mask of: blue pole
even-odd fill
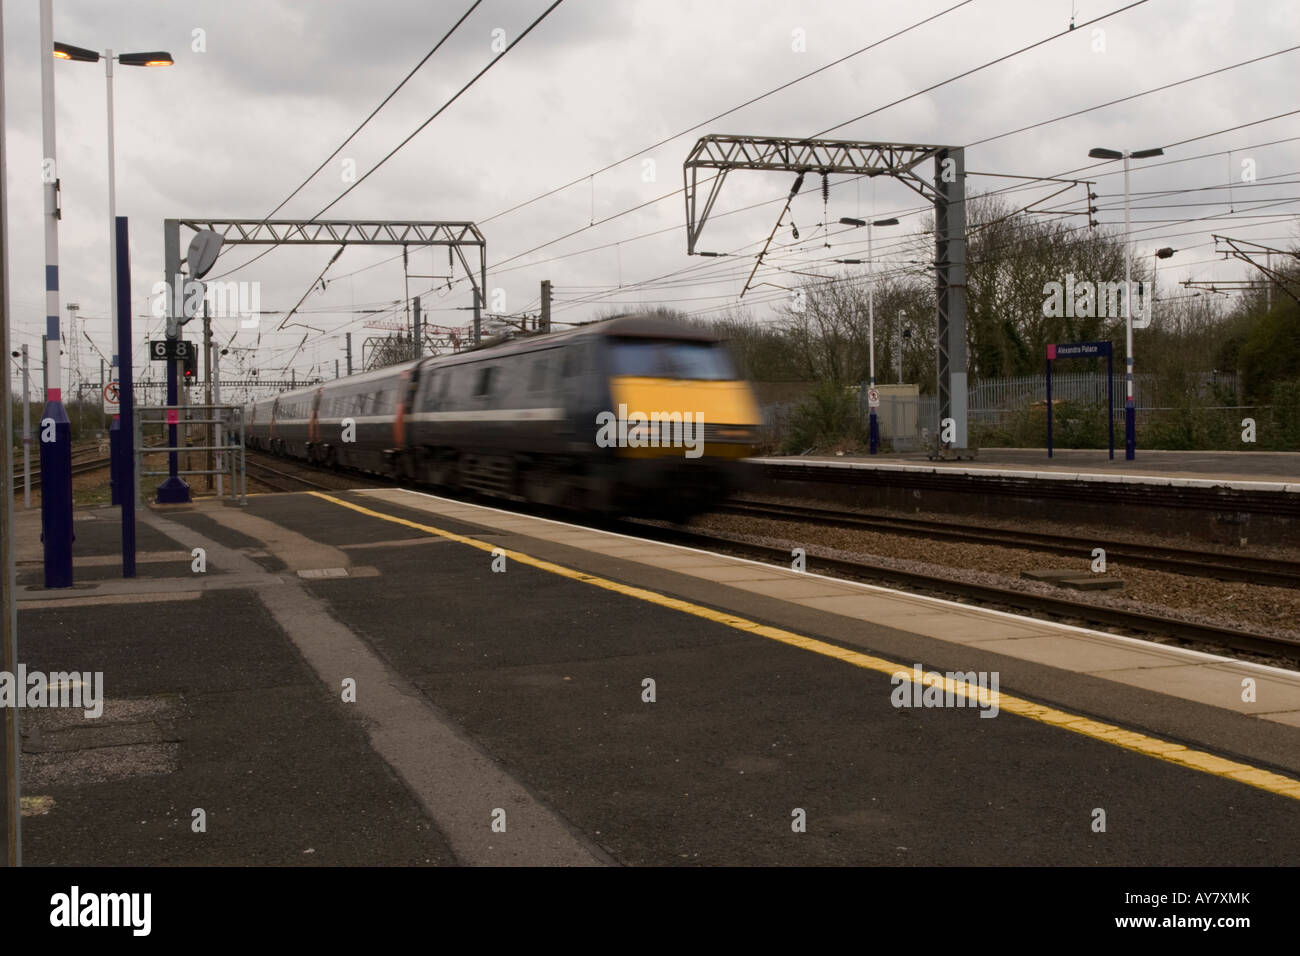
[[[869,410],[869,454],[874,455],[878,453],[879,443],[879,432],[878,419],[876,407],[871,406]]]
[[[128,221],[126,217],[115,217],[117,316],[117,338],[123,359],[118,362],[119,382],[119,415],[114,422],[126,447],[119,448],[117,465],[119,497],[121,508],[122,572],[124,578],[136,577],[135,509],[138,492],[134,485],[133,449],[130,445],[134,431],[132,344]]]
[[[165,225],[165,232],[168,293],[169,292],[167,338],[173,345],[182,338],[184,289],[185,277],[180,273],[178,261],[173,261],[173,250],[169,245],[175,240],[170,233],[173,223],[169,220]],[[159,504],[172,503],[187,503],[191,501],[189,485],[179,476],[178,452],[173,451],[168,454],[168,478],[158,486],[156,500]],[[166,362],[166,403],[170,408],[178,405],[178,387],[177,360],[170,356]],[[178,443],[178,427],[173,424],[168,426],[168,445],[174,449]],[[170,418],[173,413],[170,409],[167,414]]]
[[[121,490],[124,485],[121,446],[121,426],[119,414],[113,416],[109,431],[110,461],[110,489],[111,493],[110,504],[115,505],[121,505]],[[111,367],[115,370],[119,367],[115,361]]]
[[[190,501],[188,484],[178,475],[178,453],[173,451],[168,454],[169,477],[158,486],[156,498],[157,503],[185,503]],[[168,358],[166,362],[166,406],[178,406],[178,385],[176,371],[176,359]],[[175,449],[178,439],[178,427],[173,424],[168,426],[168,445]],[[173,413],[169,410],[166,414],[169,416]]]
[[[1046,361],[1046,395],[1047,417],[1047,453],[1049,458],[1053,457],[1053,419],[1051,378],[1052,374],[1052,362],[1049,357]]]
[[[1131,353],[1126,357],[1126,393],[1125,416],[1125,460],[1134,460],[1136,447],[1134,381],[1133,370],[1133,357]]]
[[[1108,408],[1108,435],[1109,459],[1114,460],[1114,427],[1113,404],[1113,347],[1107,350],[1107,386]]]

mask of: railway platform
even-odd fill
[[[921,453],[879,455],[872,458],[842,456],[783,456],[751,459],[759,491],[794,497],[818,496],[858,507],[1048,521],[1076,527],[1121,528],[1136,532],[1164,534],[1220,545],[1293,546],[1300,538],[1300,453],[1141,451],[1133,462],[1124,460],[1121,449],[1112,461],[1103,450],[1060,450],[1049,460],[1044,449],[993,449],[981,449],[975,461],[930,461]]]
[[[61,711],[23,711],[27,863],[700,864],[957,864],[1242,865],[1291,863],[1300,829],[1300,673],[845,581],[778,567],[400,489],[251,496],[244,508],[211,501],[140,510],[141,576],[126,582],[115,574],[116,512],[106,508],[78,512],[74,589],[42,590],[32,521],[20,526],[20,658],[32,669],[103,672],[104,715],[96,721]]]
[[[1044,448],[981,448],[976,460],[948,461],[928,459],[923,452],[881,454],[873,457],[829,456],[775,456],[755,460],[760,463],[876,469],[886,472],[946,471],[975,476],[1025,477],[1040,480],[1075,480],[1093,483],[1131,483],[1174,487],[1218,487],[1265,492],[1271,491],[1300,494],[1300,452],[1210,451],[1139,450],[1134,461],[1125,460],[1122,447],[1111,460],[1104,449],[1056,449],[1050,459]]]

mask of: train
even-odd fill
[[[755,452],[762,424],[758,402],[723,340],[709,331],[655,315],[634,314],[601,320],[563,331],[528,334],[451,354],[427,357],[254,401],[245,407],[245,440],[251,448],[324,466],[352,469],[422,484],[578,511],[682,520],[747,487],[755,469],[743,462]]]

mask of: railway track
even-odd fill
[[[956,580],[940,576],[839,559],[809,555],[808,561],[816,564],[817,570],[852,579],[902,585],[935,593],[948,598],[957,597],[1024,611],[1037,612],[1135,632],[1257,654],[1263,654],[1300,662],[1300,641],[1159,615],[1099,605],[1087,601]],[[667,542],[724,551],[748,558],[788,567],[791,555],[788,549],[744,542],[719,534],[625,521],[637,535]]]
[[[1108,560],[1122,560],[1139,567],[1213,579],[1300,588],[1300,562],[1165,546],[1146,545],[1004,529],[995,527],[951,523],[900,516],[874,516],[828,509],[736,499],[716,508],[716,512],[754,518],[764,518],[927,538],[1041,551],[1065,556],[1090,558],[1093,547],[1104,548]]]
[[[92,472],[109,467],[111,463],[110,456],[100,453],[98,442],[78,448],[74,447],[71,472],[73,476]],[[31,472],[31,486],[34,490],[41,485],[41,473],[39,467],[34,467]],[[22,489],[24,478],[23,473],[20,469],[14,471],[12,488]],[[39,455],[33,455],[34,464],[39,462]],[[149,440],[148,445],[158,444],[155,440]],[[85,457],[88,453],[92,457]]]
[[[335,490],[330,486],[313,481],[306,477],[277,469],[254,460],[250,457],[246,463],[249,477],[275,490],[288,492],[305,490]],[[71,473],[75,476],[109,467],[110,459],[106,456],[72,462]],[[35,468],[31,473],[31,487],[35,489],[41,485],[41,472]],[[23,475],[19,471],[14,477],[14,489],[20,489],[23,484]]]
[[[302,476],[271,467],[249,456],[245,462],[247,477],[280,492],[295,492],[305,490],[337,490],[337,489]]]
[[[109,467],[110,459],[106,456],[101,458],[87,459],[79,462],[74,461],[71,466],[71,474],[75,476]],[[33,469],[31,473],[31,488],[38,488],[41,483],[41,473],[39,469]],[[15,489],[23,488],[24,474],[20,471],[15,473],[13,480]]]

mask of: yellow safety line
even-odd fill
[[[991,694],[1001,710],[1124,748],[1144,755],[1228,779],[1294,799],[1300,799],[1300,780],[1298,780],[1168,741],[1038,704],[1032,701],[954,681],[936,672],[926,672],[922,679],[942,687],[946,693],[985,703]],[[512,561],[691,615],[866,669],[913,682],[913,668],[693,603],[569,568],[472,538],[374,510],[319,492],[308,492],[319,498],[366,515],[489,552],[500,550]]]

